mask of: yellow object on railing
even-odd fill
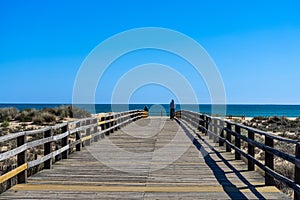
[[[21,172],[27,169],[28,165],[27,163],[24,164],[8,172],[1,176],[0,177],[0,184],[12,178],[17,175]]]
[[[147,111],[142,111],[142,116],[143,118],[147,118],[149,116]]]

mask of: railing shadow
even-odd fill
[[[236,169],[212,146],[199,135],[195,132],[194,128],[193,128],[188,124],[177,119],[176,118],[177,123],[181,126],[184,131],[189,138],[200,152],[202,155],[208,167],[211,169],[220,185],[224,188],[223,189],[226,193],[231,199],[249,199],[239,190],[242,188],[238,188],[226,177],[226,173],[218,166],[216,162],[211,156],[199,142],[193,135],[190,131],[191,130],[193,131],[195,135],[209,147],[227,166],[227,167],[231,169],[244,184],[247,185],[247,189],[248,189],[259,199],[266,199],[264,196],[257,191],[254,185],[253,185]]]

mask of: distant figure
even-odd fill
[[[148,109],[147,104],[144,108],[144,111],[148,112]]]
[[[175,104],[173,98],[170,104],[170,119],[174,119],[175,113]]]

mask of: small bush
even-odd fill
[[[263,116],[255,116],[257,117],[252,117],[254,118],[250,121],[254,122],[252,121],[260,121],[269,119]]]
[[[72,106],[68,107],[70,113],[69,117],[74,118],[84,118],[91,117],[91,114],[88,112],[86,110],[75,107],[70,107]]]
[[[44,113],[42,113],[41,116],[44,120],[44,121],[48,123],[51,122],[55,122],[56,120],[56,116],[53,114],[46,112]]]
[[[40,112],[34,109],[24,109],[17,117],[16,119],[20,121],[21,122],[31,122],[35,116]]]
[[[61,106],[57,108],[55,108],[55,115],[61,118],[65,118],[69,117],[69,110],[67,106]]]
[[[54,108],[45,108],[40,111],[43,113],[49,113],[55,115],[56,115],[56,109]]]
[[[56,116],[50,113],[46,112],[42,113],[39,113],[35,116],[32,118],[33,123],[39,125],[43,125],[41,124],[47,123],[56,122]]]
[[[19,113],[19,111],[15,108],[1,108],[0,111],[0,122],[6,121],[10,121],[15,119]]]
[[[1,125],[1,127],[7,128],[8,126],[9,128],[10,123],[8,122],[10,121],[4,120]]]
[[[33,123],[39,125],[41,125],[45,122],[43,117],[39,114],[40,115],[36,115],[36,116],[32,118]]]

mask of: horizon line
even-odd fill
[[[52,104],[69,105],[102,105],[120,105],[139,104],[143,105],[145,104],[158,105],[165,104],[169,104],[169,102],[158,103],[156,102],[149,102],[127,103],[112,103],[114,104],[108,103],[80,103],[72,104],[74,103],[69,103],[63,102],[65,103],[59,102],[0,102],[0,104],[4,104],[2,105],[9,104],[35,104],[40,105],[47,104],[54,105]],[[296,105],[294,106],[300,105],[300,103],[224,103],[226,104],[218,103],[200,103],[196,104],[192,103],[178,103],[176,104],[187,105]]]

